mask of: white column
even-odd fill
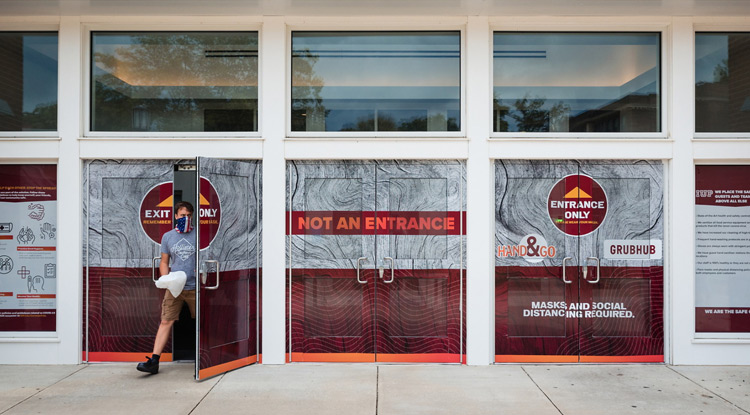
[[[695,324],[694,313],[694,246],[694,172],[692,138],[695,123],[693,70],[689,69],[695,66],[693,54],[694,47],[692,19],[688,17],[673,19],[670,68],[666,73],[671,96],[669,102],[669,130],[674,141],[673,159],[669,170],[670,188],[668,193],[669,213],[669,226],[667,236],[670,245],[668,282],[671,289],[667,294],[665,305],[671,304],[670,309],[664,309],[665,319],[671,318],[667,327],[670,331],[664,334],[671,339],[671,358],[669,363],[679,364],[689,362]]]
[[[81,134],[82,82],[82,38],[79,18],[63,16],[60,22],[59,36],[58,101],[58,129],[60,137],[57,186],[58,204],[58,214],[57,227],[59,235],[57,249],[58,272],[57,287],[57,330],[60,341],[56,361],[60,363],[77,363],[81,362],[82,270],[82,209],[81,162],[79,158],[79,138]]]
[[[264,139],[263,158],[263,236],[262,244],[263,252],[262,264],[263,268],[262,301],[262,360],[264,364],[283,364],[285,360],[285,275],[285,196],[285,168],[284,149],[286,102],[287,89],[285,80],[286,56],[286,27],[283,17],[266,17],[260,35],[261,39],[260,46],[260,94],[261,131]]]
[[[494,192],[491,177],[491,161],[488,156],[488,141],[491,125],[491,91],[490,84],[491,34],[487,17],[469,17],[466,32],[466,86],[466,123],[469,142],[469,155],[467,163],[467,302],[467,361],[469,365],[486,365],[493,362],[494,306],[494,264],[492,255],[494,239],[494,225],[492,204]]]

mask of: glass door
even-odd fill
[[[496,260],[495,283],[495,353],[497,362],[578,362],[578,318],[570,318],[570,305],[579,303],[578,242],[576,238],[566,236],[557,226],[564,224],[550,217],[547,207],[549,199],[564,201],[567,193],[563,186],[554,186],[561,178],[568,177],[576,182],[577,166],[568,162],[533,162],[497,160],[495,172],[496,234],[495,240]]]
[[[662,166],[660,162],[496,161],[496,362],[663,362],[663,263],[661,258],[662,218]]]
[[[376,360],[380,362],[461,362],[463,353],[462,334],[463,253],[464,217],[463,165],[457,161],[413,162],[377,162],[376,261],[378,276],[377,281]]]
[[[84,200],[84,218],[86,226],[84,261],[84,316],[83,361],[140,361],[152,352],[155,332],[159,325],[163,292],[154,286],[154,279],[159,277],[158,266],[161,236],[172,228],[173,209],[172,204],[174,160],[145,161],[98,160],[85,162],[84,187],[86,194]],[[161,358],[162,362],[172,360],[171,343],[168,343]]]
[[[198,157],[197,162],[198,175],[197,186],[199,220],[196,228],[198,232],[199,250],[197,257],[198,280],[197,301],[197,328],[196,379],[201,380],[240,367],[257,362],[258,352],[258,277],[260,261],[259,245],[260,227],[259,214],[260,210],[259,163],[254,161],[232,161]]]
[[[464,249],[464,166],[461,162],[331,161],[288,162],[289,186],[288,225],[289,251],[289,348],[291,361],[402,362],[461,362],[463,353]]]
[[[626,164],[620,162],[580,162],[580,174],[590,177],[605,190],[609,217],[592,233],[580,237],[580,250],[582,277],[580,285],[581,302],[590,305],[590,311],[581,319],[580,342],[580,362],[663,362],[663,271],[662,248],[663,231],[662,218],[663,207],[662,166],[660,162],[642,162]]]
[[[288,162],[289,186],[288,226],[290,279],[289,294],[289,348],[291,361],[328,361],[371,362],[375,359],[374,324],[376,278],[373,271],[375,260],[374,229],[368,229],[367,223],[375,216],[375,167],[373,163],[362,162],[310,161],[311,162]]]

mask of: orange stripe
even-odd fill
[[[418,363],[461,363],[461,355],[457,354],[444,353],[428,354],[384,354],[378,353],[376,357],[377,362],[395,362]]]
[[[294,352],[292,355],[292,362],[369,362],[375,362],[375,354],[371,353],[300,353]]]
[[[578,363],[578,356],[544,355],[495,355],[495,363]]]
[[[146,356],[151,356],[151,352],[126,353],[122,352],[89,352],[88,354],[89,362],[140,362],[145,361]],[[162,353],[160,356],[160,362],[171,362],[173,357],[171,353]],[[82,360],[86,362],[86,352],[82,351]]]
[[[0,240],[12,240],[13,238],[13,236],[11,235],[0,235]]]
[[[580,356],[580,362],[599,363],[664,363],[664,355],[651,355],[629,356],[582,356]]]
[[[214,366],[204,369],[199,370],[199,380],[203,380],[207,378],[227,372],[238,368],[252,364],[257,362],[257,355],[254,355]]]

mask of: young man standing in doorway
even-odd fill
[[[187,279],[182,292],[175,298],[167,289],[162,303],[161,320],[154,343],[153,354],[146,362],[142,362],[137,365],[137,370],[153,374],[158,373],[160,355],[169,338],[173,324],[178,319],[183,303],[187,303],[192,317],[195,318],[196,288],[195,268],[196,264],[196,232],[193,231],[192,220],[194,209],[190,203],[183,201],[176,203],[175,210],[176,227],[163,235],[161,243],[161,260],[159,269],[162,276],[167,274],[171,271],[181,271],[185,272]]]

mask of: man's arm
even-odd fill
[[[169,274],[169,254],[163,253],[161,253],[161,259],[159,268],[161,276]]]

